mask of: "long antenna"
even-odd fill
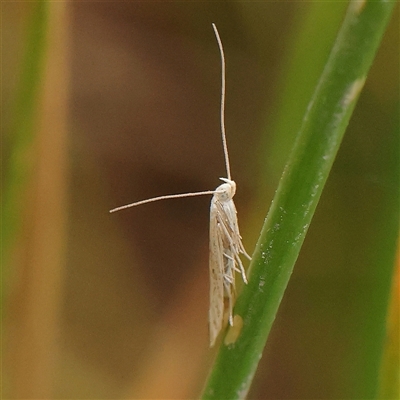
[[[122,210],[128,208],[140,205],[157,201],[162,200],[176,198],[190,197],[217,193],[216,189],[211,191],[206,191],[189,193],[179,194],[169,195],[165,195],[136,202],[121,206],[118,207],[110,210],[109,212],[111,213]]]
[[[216,25],[213,22],[212,25],[218,44],[220,52],[221,60],[221,102],[221,130],[223,146],[227,175],[227,177],[230,181],[231,179],[230,165],[228,152],[226,139],[225,124],[225,116],[224,118],[225,112],[225,59],[223,47]]]
[[[227,174],[227,178],[231,181],[231,176],[229,158],[226,140],[225,125],[224,115],[225,113],[225,60],[223,48],[222,43],[216,26],[213,22],[212,24],[219,47],[221,58],[222,75],[221,96],[221,130],[224,154]],[[132,203],[115,208],[108,211],[111,213],[119,211],[128,208],[161,200],[177,198],[190,197],[203,195],[214,194],[218,192],[216,189],[211,191],[205,191],[181,194],[168,195],[160,196]]]

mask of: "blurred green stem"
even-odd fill
[[[255,373],[270,330],[324,186],[329,174],[351,115],[381,40],[394,6],[396,2],[374,1],[351,1],[343,23],[324,70],[309,105],[290,157],[288,161],[253,255],[250,280],[237,301],[234,313],[243,319],[243,326],[236,341],[227,345],[222,344],[203,395],[203,399],[240,399],[246,397]]]
[[[5,179],[3,184],[2,213],[2,233],[3,265],[8,265],[8,258],[22,220],[22,213],[26,200],[25,195],[34,164],[33,151],[32,147],[35,135],[35,127],[38,105],[39,89],[43,74],[44,58],[46,50],[46,35],[48,20],[48,3],[44,1],[33,2],[30,22],[27,33],[20,77],[17,89],[10,130],[7,136],[7,145],[9,158],[5,162]]]

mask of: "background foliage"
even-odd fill
[[[4,370],[4,397],[135,398],[194,398],[200,393],[213,357],[207,343],[208,272],[207,268],[208,199],[185,199],[161,203],[110,217],[106,210],[118,205],[156,195],[214,188],[224,169],[219,132],[219,57],[210,22],[217,23],[227,54],[227,129],[233,176],[239,186],[236,201],[246,249],[252,251],[307,104],[328,55],[345,11],[346,3],[240,3],[2,3],[3,25],[2,97],[3,119],[3,199],[19,183],[19,200],[2,207],[4,224],[14,215],[19,222],[17,227],[2,226],[4,262],[3,291],[6,295],[3,328]],[[369,367],[376,364],[376,348],[372,348],[388,295],[387,281],[393,266],[398,224],[398,202],[399,10],[397,6],[357,105],[279,311],[249,397],[254,398],[367,398],[374,388],[368,387]],[[11,158],[19,137],[15,122],[32,116],[29,145],[24,159],[31,165],[20,182],[10,172]],[[39,71],[27,84],[21,77],[40,53],[46,54]],[[14,105],[37,83],[38,87],[28,114]],[[29,47],[38,31],[31,32],[36,17],[49,39],[41,41],[39,48]]]

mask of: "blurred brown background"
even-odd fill
[[[220,58],[211,23],[216,22],[225,48],[227,67],[226,127],[232,174],[238,186],[236,201],[242,234],[248,253],[252,252],[294,136],[287,140],[268,176],[265,171],[268,153],[278,141],[269,130],[280,96],[291,35],[307,12],[307,3],[82,2],[51,4],[53,21],[49,51],[56,61],[42,84],[51,96],[43,104],[56,104],[64,111],[52,129],[42,121],[42,130],[51,136],[64,131],[54,163],[37,167],[38,173],[59,168],[63,183],[50,202],[64,206],[57,213],[59,219],[58,242],[52,245],[44,235],[42,254],[58,247],[57,269],[49,268],[46,275],[29,268],[36,253],[26,250],[41,233],[40,217],[28,217],[40,200],[28,193],[32,206],[26,215],[7,287],[5,331],[5,398],[161,398],[198,398],[214,354],[208,348],[208,240],[209,196],[169,200],[111,214],[107,210],[127,203],[159,195],[215,189],[225,172],[219,125],[220,77]],[[354,242],[356,235],[363,235],[365,214],[379,206],[385,171],[373,170],[376,146],[388,132],[381,153],[393,142],[384,112],[398,102],[398,48],[395,52],[398,12],[391,24],[354,117],[286,295],[259,369],[251,398],[351,398],[353,392],[345,376],[361,359],[342,360],[357,341],[357,332],[350,341],[352,311],[345,315],[360,273],[358,259],[369,242]],[[17,82],[18,65],[22,58],[24,34],[33,6],[25,3],[10,3],[2,7],[5,21],[4,100],[11,102]],[[58,113],[48,107],[43,121]],[[45,196],[53,190],[44,185],[39,193]],[[368,203],[360,205],[366,193],[371,194]],[[51,154],[56,147],[49,146],[43,154]],[[346,365],[336,373],[335,363]],[[364,295],[353,298],[362,303]],[[48,207],[40,212],[48,216]]]

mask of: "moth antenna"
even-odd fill
[[[214,194],[218,191],[214,190],[211,190],[213,191],[207,191],[188,193],[169,195],[165,195],[148,199],[132,203],[112,209],[108,212],[112,213],[128,208],[136,206],[153,202],[161,200],[176,198],[191,197],[203,195]]]
[[[225,59],[223,47],[221,39],[218,31],[216,26],[213,22],[212,25],[218,44],[220,52],[221,60],[221,111],[220,115],[221,119],[221,129],[223,148],[225,157],[225,161],[227,174],[227,178],[231,181],[231,175],[229,157],[226,139],[225,124],[225,88],[226,84],[225,73]]]

